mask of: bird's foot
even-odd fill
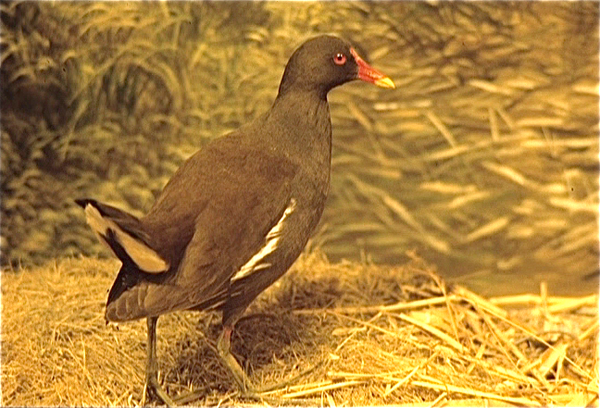
[[[278,396],[281,391],[285,391],[290,385],[294,384],[304,377],[312,373],[323,365],[319,363],[301,372],[293,377],[262,388],[256,388],[251,382],[244,372],[234,359],[236,368],[229,368],[238,384],[240,392],[239,396],[243,398],[263,401],[273,405],[294,405],[313,404],[312,400],[306,400],[290,399]],[[232,373],[237,372],[236,375]]]
[[[241,395],[245,396],[257,394],[258,392],[255,386],[246,374],[232,354],[229,353],[225,354],[220,354],[221,359],[224,364],[228,369],[230,373],[237,385]]]
[[[320,363],[300,373],[292,378],[264,388],[258,389],[251,381],[230,351],[230,345],[231,335],[233,330],[233,326],[225,326],[217,342],[217,352],[222,362],[227,368],[237,385],[239,390],[239,396],[242,398],[264,401],[271,404],[280,405],[290,404],[299,405],[299,401],[292,401],[271,396],[281,390],[285,390],[289,385],[295,383],[301,378],[313,372],[322,365]]]
[[[156,375],[149,375],[146,381],[141,405],[146,407],[148,397],[158,400],[159,404],[164,405],[170,407],[177,406],[176,402],[172,399],[160,385],[158,382]]]
[[[289,386],[295,383],[304,377],[312,373],[322,366],[324,365],[321,361],[313,366],[299,373],[295,376],[291,378],[271,385],[267,387],[261,389],[256,392],[259,394],[264,394],[268,393],[270,394],[274,393],[278,391],[285,390]]]
[[[248,399],[267,403],[271,405],[282,406],[290,405],[299,406],[307,405],[312,406],[320,405],[322,401],[315,399],[303,399],[281,397],[276,395],[279,391],[285,390],[289,385],[293,384],[305,376],[313,372],[323,365],[320,363],[308,369],[289,379],[269,386],[261,389],[256,389],[252,383],[236,361],[232,367],[238,367],[230,369],[239,389],[238,393],[232,394],[231,397],[238,397],[244,399]],[[206,397],[206,390],[204,389],[190,392],[173,398],[173,405],[178,406],[182,406],[199,400]],[[221,400],[214,403],[216,405],[224,401]],[[225,363],[228,368],[231,367]],[[213,405],[211,402],[207,405]]]

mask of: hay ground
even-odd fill
[[[312,367],[316,369],[284,389],[270,393],[264,401],[239,400],[235,386],[213,352],[220,325],[219,315],[183,312],[160,317],[158,350],[160,375],[171,395],[197,389],[202,397],[193,404],[234,405],[290,401],[295,405],[349,406],[354,405],[466,405],[573,406],[598,405],[598,294],[576,298],[559,298],[543,294],[484,299],[461,287],[446,285],[423,261],[412,255],[412,262],[398,268],[349,263],[332,264],[317,253],[299,259],[293,270],[257,300],[237,326],[232,349],[255,383],[265,386],[292,377]],[[105,298],[118,262],[86,258],[64,260],[42,268],[2,272],[2,406],[139,406],[143,393],[146,329],[144,321],[107,326],[103,317]]]

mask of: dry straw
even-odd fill
[[[179,397],[193,390],[194,398],[180,403],[220,405],[314,405],[501,406],[598,405],[598,295],[594,294],[580,298],[552,297],[543,289],[540,295],[531,294],[485,299],[460,286],[447,287],[425,263],[412,254],[409,265],[391,268],[349,263],[331,264],[318,254],[303,257],[290,273],[258,299],[239,323],[233,341],[234,353],[259,387],[279,386],[266,392],[257,400],[242,399],[213,350],[220,329],[217,315],[180,312],[159,319],[159,362],[162,380],[171,394]],[[145,345],[145,323],[137,322],[106,326],[103,316],[105,297],[117,267],[116,262],[85,259],[70,260],[28,271],[5,271],[2,276],[2,406],[139,405],[143,393]]]

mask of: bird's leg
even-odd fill
[[[233,325],[224,325],[223,329],[217,341],[217,350],[222,361],[229,370],[240,389],[243,394],[250,394],[254,393],[254,387],[250,380],[235,358],[230,352],[231,336],[233,329]]]
[[[253,385],[235,358],[231,353],[230,349],[231,343],[231,336],[234,324],[230,323],[224,324],[222,331],[218,337],[216,351],[220,359],[232,376],[238,386],[240,393],[243,397],[256,398],[256,396]],[[201,398],[204,391],[195,391],[188,394],[176,398],[175,402],[180,405],[183,405]]]
[[[152,394],[159,399],[167,406],[175,406],[174,402],[162,388],[158,382],[156,356],[156,328],[158,317],[147,317],[147,324],[148,335],[147,354],[146,379],[144,397],[142,401],[142,405],[145,405],[146,394]]]
[[[242,368],[234,357],[230,352],[231,336],[233,329],[233,324],[224,324],[223,330],[220,335],[217,342],[217,351],[222,361],[229,370],[238,385],[241,392],[241,396],[248,398],[256,399],[276,405],[284,405],[288,403],[292,403],[298,405],[309,401],[296,400],[292,401],[280,399],[276,397],[269,397],[261,395],[261,393],[284,388],[290,384],[295,382],[300,378],[313,372],[321,365],[319,364],[291,379],[279,383],[264,389],[257,389],[252,383]]]

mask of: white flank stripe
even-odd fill
[[[245,277],[256,271],[270,267],[271,263],[260,263],[263,259],[274,251],[277,247],[286,218],[294,211],[296,204],[296,200],[292,198],[288,206],[275,226],[270,230],[266,236],[266,241],[263,247],[245,263],[235,275],[231,279],[232,282]]]
[[[114,222],[103,217],[98,210],[93,205],[89,204],[85,207],[86,220],[94,232],[100,236],[106,236],[109,228],[115,233],[116,238],[133,261],[142,271],[150,273],[159,273],[167,271],[169,266],[157,253],[146,245],[125,232]],[[106,244],[103,238],[99,240]]]

